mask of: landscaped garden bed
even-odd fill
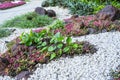
[[[15,76],[22,71],[31,71],[36,64],[41,63],[47,63],[52,60],[58,58],[62,56],[64,56],[64,57],[68,55],[69,56],[73,56],[75,54],[95,53],[96,51],[96,50],[93,45],[92,45],[87,42],[72,42],[72,38],[71,37],[63,36],[60,32],[54,33],[50,32],[49,29],[44,29],[38,32],[30,31],[30,33],[24,33],[19,37],[12,41],[7,45],[9,49],[8,50],[8,51],[4,53],[1,57],[3,60],[4,65],[5,65],[3,73],[0,74],[3,75]]]
[[[5,2],[1,4],[0,5],[0,10],[2,10],[14,7],[19,6],[27,3],[24,1],[18,1],[14,2],[10,1],[11,2]]]
[[[49,1],[43,4],[43,6],[47,5],[48,6],[53,5],[51,6],[56,6],[56,5],[60,6],[67,7],[70,9],[72,14],[76,14],[71,17],[63,20],[61,20],[55,19],[56,13],[52,10],[46,10],[40,7],[37,7],[34,12],[29,13],[22,16],[20,16],[8,21],[4,24],[3,23],[2,27],[7,27],[28,28],[38,28],[30,31],[29,33],[23,33],[19,36],[13,40],[7,43],[8,50],[3,54],[0,57],[1,68],[0,69],[0,75],[5,75],[14,77],[16,76],[22,78],[26,76],[27,74],[31,74],[34,71],[35,65],[40,64],[46,64],[52,61],[61,57],[65,57],[72,56],[72,58],[75,54],[79,55],[80,54],[85,54],[89,53],[93,54],[96,53],[97,49],[96,50],[95,45],[93,45],[83,39],[83,41],[79,41],[77,40],[73,41],[74,38],[85,35],[92,34],[96,34],[100,33],[111,32],[120,31],[120,28],[119,23],[120,25],[119,16],[120,10],[116,8],[116,7],[120,7],[120,6],[117,2],[111,1],[109,3],[105,1],[102,1],[105,3],[99,2],[103,4],[98,4],[97,0],[92,5],[93,0],[89,1],[83,0],[82,1],[76,0],[77,1],[65,0],[67,1],[62,0],[55,2],[54,0],[50,0],[54,2]],[[103,57],[107,55],[106,54],[102,54],[103,53],[107,52],[107,50],[104,51],[101,53],[102,58],[103,59],[99,60],[101,57],[93,55],[92,58],[98,58],[96,59],[91,59],[92,62],[92,60],[98,60],[98,63],[101,63],[104,58],[106,62],[110,58],[105,58]],[[114,73],[113,72],[113,76],[114,80],[119,80],[120,78],[120,72],[118,71]],[[97,35],[96,39],[92,39],[97,40],[101,43],[100,44],[104,43],[104,40],[107,40],[106,37],[111,39],[108,35],[103,38],[99,41],[100,38]],[[112,5],[107,6],[103,9],[102,8],[107,4],[111,4],[115,6],[117,6],[115,7],[111,6]],[[96,66],[96,64],[92,65],[91,64],[90,60],[87,61],[89,62],[91,66]],[[112,44],[108,39],[108,45]],[[105,48],[103,44],[102,48],[99,47],[99,49]],[[94,16],[93,13],[98,13]],[[83,64],[86,66],[87,62]],[[96,55],[100,53],[100,51],[96,54]],[[83,16],[78,16],[80,15],[85,15]],[[101,72],[100,74],[105,74]],[[51,13],[53,13],[52,15],[51,17]],[[37,27],[41,27],[43,28],[39,28]],[[103,41],[102,43],[102,39],[104,39]],[[107,64],[107,63],[105,65],[109,66]],[[102,9],[101,11],[98,10]],[[80,7],[77,6],[80,5]],[[81,62],[80,65],[82,65]],[[88,15],[91,14],[93,15]],[[52,17],[54,18],[49,18]],[[9,32],[8,35],[10,34]],[[113,48],[114,50],[114,45]],[[20,76],[22,75],[23,77]],[[97,41],[96,42],[97,45]]]

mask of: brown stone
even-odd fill
[[[115,7],[111,5],[109,5],[107,6],[100,11],[96,14],[97,18],[103,20],[109,20],[113,21],[119,19],[120,17],[120,10]]]
[[[5,58],[1,58],[0,56],[0,72],[1,72],[6,68],[9,63],[7,59]]]
[[[26,80],[27,80],[30,74],[33,74],[31,72],[27,71],[23,71],[19,73],[16,77],[17,80],[20,80],[24,78]]]
[[[50,17],[56,17],[56,14],[54,10],[47,10],[47,15]]]
[[[40,7],[36,7],[38,8],[35,8],[35,12],[41,15],[46,15],[47,13],[47,12],[44,8]]]

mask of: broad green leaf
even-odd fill
[[[50,43],[53,43],[54,41],[54,36],[50,41]]]
[[[73,44],[73,48],[76,48],[74,49],[78,48],[78,44]]]
[[[50,46],[48,49],[48,51],[52,52],[53,51],[57,48],[56,47]]]
[[[61,56],[62,54],[62,49],[58,49],[60,50],[58,51]]]
[[[42,46],[46,46],[47,44],[48,43],[44,42],[43,41]]]
[[[24,31],[20,36],[21,41],[24,35]]]
[[[36,37],[35,36],[34,41],[35,43],[39,43],[40,41],[40,39]]]
[[[58,37],[57,40],[58,42],[62,42],[64,39],[64,37],[62,36]]]
[[[52,53],[50,56],[50,60],[54,59],[56,57],[56,53]]]
[[[30,30],[30,35],[29,33],[30,37],[33,37],[33,32],[34,31]]]
[[[71,37],[67,37],[66,42],[68,44],[72,43],[72,38]]]
[[[32,44],[31,40],[30,42],[27,42],[26,44],[27,46],[31,46]]]
[[[71,49],[69,47],[65,47],[63,50],[65,52],[67,52]]]
[[[56,38],[60,37],[60,32],[57,32],[55,35]]]
[[[63,44],[58,44],[57,46],[60,50],[63,46]]]
[[[43,47],[41,51],[43,52],[43,51],[47,50],[48,47]]]

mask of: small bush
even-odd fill
[[[10,36],[8,35],[12,35],[10,34],[15,30],[11,29],[0,29],[0,38]]]

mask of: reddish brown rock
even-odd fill
[[[100,11],[98,12],[96,16],[99,18],[97,19],[105,20],[109,20],[113,21],[119,19],[120,17],[120,10],[115,7],[114,7],[110,5],[107,6]]]

